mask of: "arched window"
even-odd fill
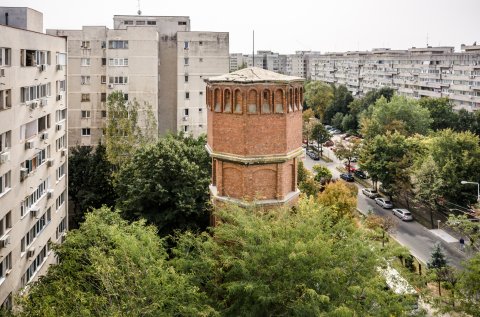
[[[242,93],[241,91],[237,89],[234,94],[235,94],[235,113],[242,113],[242,106],[243,102]]]
[[[224,112],[231,112],[232,110],[231,93],[229,89],[225,89],[224,94]]]
[[[279,89],[277,89],[274,95],[274,101],[275,109],[275,113],[283,113],[284,111],[283,102],[283,90]]]
[[[257,113],[257,91],[253,89],[249,91],[248,98],[248,113]]]
[[[263,91],[262,102],[262,113],[270,113],[271,111],[271,105],[270,107],[271,101],[271,94],[269,90],[265,90]]]
[[[221,90],[218,88],[216,88],[214,92],[214,108],[215,112],[221,112]]]
[[[303,109],[303,104],[304,98],[303,94],[304,96],[304,91],[303,87],[300,87],[299,92],[300,90],[300,96],[299,103],[300,109]]]
[[[212,103],[211,96],[212,95],[211,90],[209,87],[207,87],[206,92],[206,101],[207,107],[210,111]]]
[[[298,88],[295,88],[294,91],[294,110],[298,109],[299,103],[299,95]]]
[[[292,112],[293,110],[293,89],[291,88],[289,89],[288,98],[288,112]]]

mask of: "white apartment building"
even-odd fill
[[[148,105],[152,110],[157,120],[159,133],[186,131],[196,135],[206,132],[206,117],[190,115],[189,107],[205,107],[204,99],[184,98],[187,92],[198,93],[204,90],[203,80],[195,80],[203,77],[218,75],[228,71],[228,34],[215,32],[190,32],[190,17],[180,16],[172,17],[164,16],[114,15],[114,29],[103,26],[85,26],[80,30],[46,30],[50,34],[67,37],[69,67],[68,71],[69,115],[69,145],[97,145],[102,139],[106,115],[106,102],[109,93],[121,90],[128,101],[136,100],[141,105]],[[187,71],[183,63],[186,57],[184,48],[185,42],[192,42],[192,46],[203,47],[188,52],[192,56]],[[192,80],[185,85],[185,76]],[[186,110],[188,120],[184,120]]]
[[[67,226],[67,141],[66,137],[67,125],[66,115],[67,101],[65,93],[66,83],[66,42],[64,38],[43,34],[43,14],[29,8],[0,7],[0,303],[5,307],[12,307],[12,295],[45,273],[49,265],[55,262],[55,257],[49,246],[49,242],[61,243]]]

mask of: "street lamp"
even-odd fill
[[[477,201],[480,202],[480,184],[478,182],[462,181],[461,180],[461,184],[476,184],[477,186]]]

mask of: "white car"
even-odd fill
[[[413,219],[413,215],[406,209],[395,208],[393,209],[392,210],[393,214],[398,217],[404,221],[412,221]]]
[[[377,191],[375,189],[371,188],[363,188],[362,191],[363,194],[370,198],[374,198],[379,197],[379,195]]]
[[[383,198],[375,198],[376,205],[377,204],[381,206],[381,207],[385,209],[389,209],[393,208],[393,206],[392,202],[387,199]]]

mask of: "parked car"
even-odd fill
[[[334,129],[330,131],[330,133],[335,135],[340,134],[341,134],[341,131],[337,129]]]
[[[317,161],[321,159],[320,158],[318,154],[316,154],[318,153],[312,150],[308,150],[310,151],[307,151],[307,155],[312,159]]]
[[[375,200],[376,204],[380,206],[385,209],[389,209],[393,208],[393,206],[392,202],[387,199],[383,198],[375,198]]]
[[[371,188],[363,188],[362,191],[363,194],[370,198],[375,198],[379,197],[379,195],[377,191],[375,189]]]
[[[335,143],[331,140],[327,140],[329,141],[326,141],[323,145],[327,147],[333,146],[334,144]]]
[[[412,221],[413,219],[413,215],[406,209],[395,208],[393,209],[392,210],[393,214],[398,217],[404,221]]]
[[[354,178],[352,174],[342,173],[341,175],[340,173],[340,178],[348,182],[354,182]]]
[[[357,169],[354,171],[354,175],[360,178],[364,179],[368,179],[368,175],[363,171],[359,169]]]

